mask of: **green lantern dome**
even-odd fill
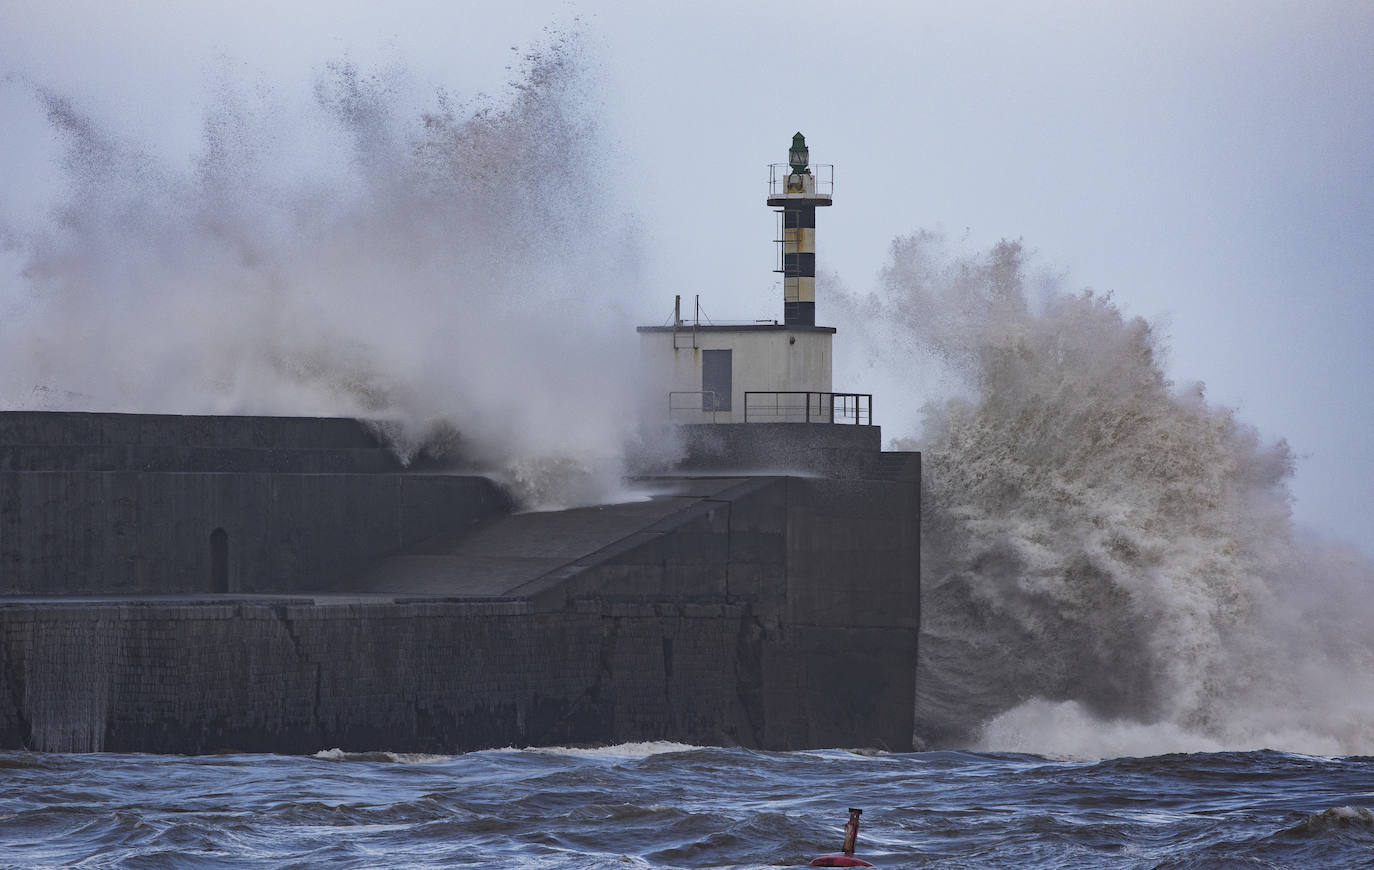
[[[809,161],[809,153],[804,136],[801,132],[796,132],[792,139],[792,144],[789,150],[789,163],[793,174],[806,174]]]

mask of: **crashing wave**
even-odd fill
[[[28,89],[62,144],[65,189],[52,192],[52,215],[0,215],[0,250],[8,249],[20,267],[0,280],[0,407],[147,412],[335,415],[384,420],[402,458],[461,442],[465,462],[493,469],[618,452],[632,407],[633,335],[618,302],[635,269],[632,239],[603,166],[609,149],[596,124],[576,36],[559,38],[527,54],[507,95],[463,103],[442,90],[427,95],[402,69],[373,72],[342,62],[324,68],[303,106],[287,106],[292,90],[258,87],[252,96],[228,74],[205,117],[203,139],[190,159],[152,155],[66,96],[11,76],[2,85]]]
[[[912,348],[958,375],[966,394],[926,405],[923,436],[904,446],[925,450],[923,608],[918,677],[918,737],[931,745],[1038,751],[1075,740],[1110,755],[1265,746],[1327,754],[1362,753],[1374,749],[1374,648],[1369,631],[1374,570],[1348,548],[1322,543],[1294,528],[1290,514],[1293,455],[1286,442],[1267,443],[1231,410],[1208,403],[1201,383],[1177,387],[1164,374],[1160,339],[1148,322],[1124,315],[1109,295],[1069,293],[1033,270],[1020,243],[1004,241],[983,254],[955,255],[936,233],[896,240],[879,294],[866,304],[898,333],[888,345]]]

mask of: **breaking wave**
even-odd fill
[[[380,763],[405,764],[428,764],[451,761],[455,756],[449,755],[422,753],[402,753],[387,751],[372,751],[350,752],[337,748],[317,751],[312,757],[321,761],[342,762],[353,762],[358,761]]]
[[[0,407],[138,412],[339,415],[378,419],[405,460],[421,452],[457,455],[481,467],[517,469],[511,481],[529,503],[557,503],[568,480],[580,501],[596,501],[600,481],[619,485],[622,435],[633,389],[624,380],[634,348],[627,315],[617,304],[636,270],[633,234],[602,166],[610,151],[595,119],[577,36],[558,36],[525,56],[505,96],[462,101],[444,90],[430,91],[397,66],[373,72],[344,61],[323,68],[307,97],[226,75],[215,90],[196,154],[159,157],[66,96],[12,75],[3,85],[28,90],[58,138],[65,189],[53,192],[51,215],[0,215],[0,246],[19,271],[0,280]]]
[[[1374,568],[1353,550],[1296,528],[1290,516],[1293,453],[1284,441],[1269,443],[1230,410],[1207,402],[1202,384],[1174,385],[1165,376],[1160,338],[1146,321],[1124,315],[1109,295],[1064,292],[1060,279],[1035,268],[1019,242],[1002,242],[985,252],[956,254],[939,234],[926,232],[897,240],[867,315],[893,325],[889,344],[909,350],[903,364],[941,369],[963,387],[959,394],[925,406],[923,435],[904,446],[925,450],[923,606],[918,683],[918,737],[933,746],[965,745],[1076,756],[1104,756],[1267,747],[1330,755],[1374,752]]]
[[[691,752],[703,749],[703,747],[669,741],[646,741],[625,743],[602,747],[567,747],[563,746],[529,747],[517,751],[555,755],[566,755],[596,757],[611,759],[644,758],[665,754]],[[494,751],[511,751],[507,749]]]

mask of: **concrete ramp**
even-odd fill
[[[698,504],[748,480],[741,477],[679,478],[645,486],[652,494],[642,501],[551,511],[520,513],[493,519],[475,528],[436,536],[379,561],[359,579],[353,592],[450,598],[521,598],[541,579],[604,551],[621,549],[643,536],[655,536],[675,524],[674,517],[687,517]]]

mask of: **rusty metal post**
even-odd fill
[[[843,854],[850,857],[854,856],[860,821],[859,818],[863,809],[849,808],[849,818],[845,828],[846,832],[842,850]]]

